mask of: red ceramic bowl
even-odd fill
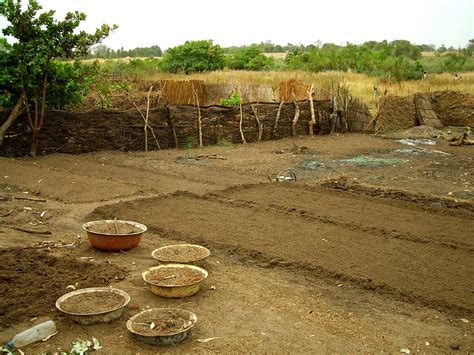
[[[128,250],[137,247],[140,242],[142,235],[148,228],[144,225],[133,221],[117,220],[100,220],[85,223],[82,227],[86,232],[91,245],[98,249],[110,251]]]

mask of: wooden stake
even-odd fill
[[[294,92],[292,92],[293,104],[294,102],[295,109],[295,113],[294,117],[292,121],[292,135],[295,136],[296,134],[296,127],[300,114],[300,107]]]
[[[258,142],[260,142],[262,141],[263,129],[263,124],[260,120],[257,109],[254,105],[251,105],[251,108],[254,114],[256,121],[256,122],[258,129]]]
[[[200,107],[199,103],[199,99],[196,90],[195,92],[194,84],[192,84],[192,88],[193,94],[197,108],[198,112],[198,129],[199,143],[199,147],[201,148],[203,147],[202,136],[202,124]]]
[[[243,118],[242,104],[241,102],[239,103],[240,117],[239,128],[242,141],[243,144],[246,144],[247,142],[244,136],[243,129],[242,130]]]
[[[147,127],[149,127],[148,122],[149,117],[150,99],[150,95],[153,88],[153,86],[150,86],[150,88],[147,94],[147,105],[146,112],[144,129],[145,137],[145,151],[148,152],[148,139],[147,137],[148,133],[147,131]],[[158,146],[159,148],[159,143]]]
[[[157,145],[158,149],[162,149],[161,148],[158,141],[153,129],[146,121],[147,120],[145,116],[140,109],[134,102],[130,100],[134,106],[140,114],[145,122],[145,126],[149,128],[152,135],[155,140],[155,141]]]
[[[280,102],[279,108],[278,108],[273,128],[273,136],[275,139],[276,135],[276,132],[278,127],[278,123],[280,118],[282,108],[284,104],[283,100],[282,102]]]
[[[312,84],[308,92],[309,103],[310,103],[311,118],[309,122],[309,135],[314,135],[314,127],[316,124],[316,118],[315,114],[313,98],[314,88],[313,84]]]

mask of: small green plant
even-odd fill
[[[217,140],[216,146],[223,147],[228,147],[232,146],[232,143],[225,138],[221,138]]]
[[[185,144],[184,144],[183,148],[186,149],[192,149],[197,147],[197,143],[195,137],[188,137]]]
[[[242,99],[240,95],[236,92],[235,91],[226,99],[221,99],[220,102],[221,106],[236,106],[241,104],[242,103]]]

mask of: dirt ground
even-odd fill
[[[105,353],[156,353],[157,348],[134,341],[125,327],[125,321],[142,309],[177,306],[195,313],[199,319],[188,340],[165,350],[190,353],[246,352],[398,352],[402,349],[418,352],[474,352],[474,319],[473,256],[474,204],[473,175],[474,146],[452,147],[440,139],[436,145],[407,146],[393,140],[364,135],[351,134],[287,139],[263,143],[188,150],[170,150],[145,153],[104,152],[75,156],[53,155],[35,158],[0,158],[0,253],[10,253],[10,261],[0,263],[0,298],[8,297],[11,287],[17,300],[0,310],[0,345],[19,331],[50,316],[57,321],[59,333],[48,340],[25,348],[26,353],[54,353],[59,349],[70,350],[74,340],[99,338]],[[158,263],[150,256],[153,249],[177,242],[193,242],[209,247],[213,255],[198,264],[208,270],[209,276],[199,294],[185,299],[164,299],[152,294],[141,278],[141,272]],[[87,326],[77,325],[53,309],[59,286],[66,294],[68,284],[86,288],[94,278],[85,278],[83,273],[103,273],[96,278],[97,286],[110,283],[130,294],[131,302],[120,319],[109,324]],[[107,253],[91,248],[81,227],[84,222],[104,218],[128,219],[146,224],[149,229],[138,248],[125,252]],[[49,286],[36,293],[37,283],[29,282],[38,268],[27,264],[46,255],[56,257],[36,277]],[[44,300],[28,308],[29,316],[10,317],[28,300],[42,295]],[[270,182],[279,172],[290,169],[297,175],[298,182]],[[17,227],[47,232],[52,235],[26,233]],[[16,267],[11,258],[15,253],[19,254]]]

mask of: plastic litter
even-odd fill
[[[7,346],[10,348],[20,348],[30,344],[48,337],[52,335],[57,332],[56,328],[56,324],[51,319],[26,330],[14,336],[11,341],[7,342]]]
[[[436,145],[436,141],[428,139],[402,139],[395,141],[402,144],[414,146],[419,145]]]
[[[407,162],[407,160],[398,158],[380,158],[369,156],[362,155],[362,156],[353,157],[353,158],[338,160],[342,164],[364,165],[368,166],[386,166],[395,165]]]
[[[326,167],[327,166],[323,163],[315,160],[305,160],[302,164],[302,168],[305,169],[310,170],[325,169]]]

